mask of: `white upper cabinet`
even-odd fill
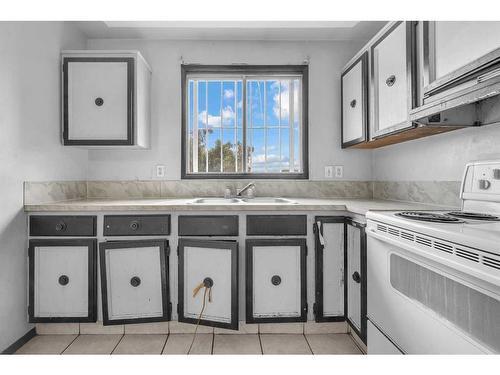
[[[395,22],[371,47],[371,64],[373,88],[373,109],[374,113],[373,132],[374,137],[393,132],[412,126],[408,119],[412,101],[412,74],[411,55],[412,41],[411,22]]]
[[[368,76],[367,72],[368,54],[366,51],[361,57],[354,62],[344,71],[341,78],[342,94],[342,147],[349,147],[367,140],[368,102]]]
[[[150,110],[149,105],[151,71],[147,63],[138,52],[104,51],[64,51],[62,55],[62,107],[63,141],[64,145],[111,147],[120,147],[145,148],[149,147]]]

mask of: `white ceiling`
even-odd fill
[[[174,21],[80,21],[75,23],[91,39],[103,38],[120,39],[156,39],[179,40],[288,40],[310,41],[331,40],[359,40],[364,41],[370,39],[387,22],[383,21],[275,21]]]

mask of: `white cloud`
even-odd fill
[[[207,117],[207,111],[203,111],[198,114],[198,119],[203,125],[207,125],[212,128],[217,128],[221,126],[221,116],[215,116],[210,114],[209,113]],[[232,108],[233,107],[226,106],[222,111],[222,118],[226,124],[227,123],[236,116]]]
[[[281,90],[281,119],[289,117],[289,96],[290,94],[288,85],[282,85]],[[279,81],[277,81],[272,84],[272,88],[277,90],[276,91],[273,97],[273,112],[278,119],[280,115],[280,99],[279,86]],[[298,109],[299,103],[299,94],[298,96],[299,85],[294,83],[294,94],[293,92],[294,107]]]
[[[225,99],[229,99],[234,98],[234,90],[230,89],[225,89],[224,92],[224,97]]]

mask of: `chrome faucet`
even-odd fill
[[[236,197],[241,197],[244,192],[253,187],[255,187],[255,186],[254,182],[250,182],[241,189],[237,189]]]

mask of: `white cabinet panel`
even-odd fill
[[[299,239],[278,239],[276,240],[247,240],[247,284],[247,322],[284,321],[305,321],[305,240]]]
[[[347,271],[346,275],[348,292],[347,311],[347,316],[351,323],[355,325],[358,330],[361,330],[361,285],[360,281],[361,273],[361,236],[360,229],[348,224],[347,229]]]
[[[168,306],[167,265],[167,254],[168,244],[162,240],[153,240],[149,241],[124,241],[100,243],[101,275],[101,283],[103,303],[103,316],[104,324],[116,324],[168,320],[169,316]]]
[[[238,310],[237,253],[238,249],[236,241],[199,240],[181,239],[179,243],[179,321],[196,324],[201,317],[200,324],[232,329],[238,329]],[[204,298],[205,303],[203,308]]]
[[[94,240],[31,240],[29,252],[30,264],[30,321],[34,322],[63,321],[94,321],[95,317],[95,244]]]
[[[410,90],[408,84],[407,58],[407,22],[395,23],[395,27],[390,29],[371,49],[372,53],[372,61],[374,100],[374,136],[379,135],[405,126],[408,119],[409,108],[408,104]]]
[[[128,65],[126,61],[117,62],[111,61],[94,62],[90,61],[80,62],[68,62],[67,68],[68,82],[68,107],[67,111],[68,121],[70,125],[68,129],[68,138],[72,140],[127,140],[129,127],[128,118],[129,95],[128,86]]]
[[[342,142],[343,148],[366,140],[367,112],[367,53],[365,53],[344,72],[341,78],[342,82]]]

